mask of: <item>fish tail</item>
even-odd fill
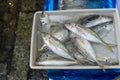
[[[98,66],[105,72],[106,72],[105,67],[104,65],[98,62],[97,61]]]
[[[112,52],[113,52],[113,48],[114,48],[118,45],[112,44],[106,44],[106,47]]]

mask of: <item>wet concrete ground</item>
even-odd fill
[[[30,49],[31,33],[33,18],[34,12],[42,9],[43,2],[40,0],[0,0],[0,11],[3,13],[0,13],[0,49],[0,80],[46,80],[48,79],[45,73],[45,70],[33,70],[29,68],[29,61]]]

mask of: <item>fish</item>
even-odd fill
[[[42,37],[44,42],[48,48],[52,50],[52,51],[58,55],[71,60],[74,60],[74,58],[70,56],[69,52],[63,44],[59,41],[53,37],[49,34],[45,33],[42,33]]]
[[[100,45],[94,44],[92,44],[93,47],[96,52],[97,60],[101,63],[107,65],[114,65],[118,63],[118,59],[117,54],[118,56],[117,52],[117,49],[114,50],[114,54],[105,49],[105,47]]]
[[[75,46],[76,46],[79,52],[87,59],[93,62],[96,62],[103,70],[104,72],[104,65],[99,62],[98,61],[95,54],[94,50],[91,45],[89,41],[88,41],[82,37],[79,36],[75,34],[71,34],[71,37]]]
[[[77,64],[75,65],[96,65],[94,63],[88,60],[76,50],[71,41],[67,41],[65,44],[66,47],[71,54],[71,56],[75,59],[74,62],[75,60]],[[64,60],[68,60],[70,59],[66,59],[56,54],[52,51],[49,49],[48,48],[46,52],[46,48],[45,50],[43,49],[44,50],[40,52],[40,56],[38,56],[37,62],[41,61],[50,60],[59,60],[59,59]]]
[[[52,25],[51,28],[52,32],[51,30],[51,35],[57,39],[61,42],[64,43],[67,39],[68,41],[69,35],[69,31],[66,29],[65,28],[63,24],[59,24],[55,25]]]
[[[78,63],[85,66],[85,65],[89,66],[87,65],[97,65],[95,61],[91,61],[91,59],[89,59],[85,56],[82,55],[82,52],[81,54],[78,52],[77,52],[73,54],[74,57]]]
[[[77,64],[75,65],[94,65],[94,63],[93,63],[88,60],[85,60],[87,59],[78,52],[77,51],[73,45],[71,41],[66,41],[65,44],[66,47],[71,54],[72,58],[73,56],[75,60],[73,61],[76,61]],[[52,51],[50,49],[46,49],[48,50],[46,51],[45,47],[40,53],[40,56],[38,56],[37,62],[41,61],[50,60],[59,60],[59,59],[64,60],[68,60],[70,59],[66,59],[56,54]],[[44,51],[44,49],[45,49],[45,50]]]
[[[53,16],[51,19],[51,17],[47,12],[43,11],[42,12],[40,16],[40,21],[42,24],[43,25],[54,25],[61,24],[59,22],[55,21],[52,20]]]
[[[43,10],[40,16],[40,20],[42,32],[51,33],[51,21],[49,17],[48,13],[47,13],[44,11]]]
[[[87,23],[92,20],[94,20],[100,17],[98,16],[100,15],[87,15],[89,16],[85,16],[79,19],[78,19],[77,23],[83,25]]]
[[[69,39],[69,31],[63,27],[65,26],[61,24],[53,24],[55,25],[51,25],[51,33],[50,34],[55,38],[61,42],[63,43]],[[41,51],[48,48],[47,47],[44,43],[42,46],[42,47],[39,48],[39,51]]]
[[[67,59],[65,59],[64,57],[62,57],[54,53],[52,50],[49,49],[47,46],[42,49],[41,51],[38,52],[39,53],[39,56],[37,57],[36,61],[53,60],[53,59],[62,59],[62,60],[67,60]],[[69,60],[69,59],[68,60]]]
[[[113,30],[113,25],[114,27],[113,22],[107,22],[109,23],[105,23],[92,27],[93,28],[89,28],[94,31],[102,38],[104,37]]]
[[[79,53],[74,45],[70,39],[68,42],[67,40],[64,44],[69,52],[70,52],[71,55],[79,65],[88,65],[86,61],[86,60],[83,55],[80,54],[82,53]],[[77,56],[76,57],[76,55],[77,55]]]
[[[103,23],[110,22],[113,20],[112,17],[101,15],[90,15],[86,16],[81,19],[79,19],[77,23],[84,25],[84,26],[89,28],[99,25]]]
[[[48,24],[50,24],[50,20],[48,14],[44,11],[43,10],[40,16],[40,21],[43,25]]]
[[[36,60],[37,62],[41,61],[50,60],[67,60],[68,62],[69,59],[64,58],[56,54],[52,51],[49,49],[46,51],[44,51],[44,50],[40,52],[40,54]],[[88,64],[86,60],[82,55],[78,54],[76,53],[78,52],[73,51],[71,52],[70,52],[72,56],[72,58],[73,56],[75,60],[73,60],[77,62],[76,63],[75,65],[88,65],[89,61],[88,60]],[[69,46],[68,44],[67,48],[67,50]],[[80,57],[78,57],[74,56],[76,55]],[[72,50],[75,50],[73,47]],[[69,49],[70,49],[70,48],[69,47]],[[73,53],[72,54],[72,52],[73,52]]]
[[[101,39],[99,35],[96,34],[98,33],[96,33],[90,29],[86,27],[85,27],[82,25],[74,23],[67,23],[69,24],[65,24],[65,27],[72,32],[88,40],[89,41],[97,43],[100,43],[107,47],[111,52],[113,52],[113,48],[117,46],[114,44],[107,43]]]
[[[40,18],[41,28],[43,32],[47,32],[50,28],[50,20],[48,14],[44,11],[43,10],[40,16]]]
[[[118,60],[114,58],[110,57],[106,56],[108,57],[104,56],[101,56],[103,57],[99,56],[98,55],[97,60],[103,64],[108,65],[118,65]]]
[[[39,55],[37,59],[37,61],[41,61],[53,59],[60,59],[62,57],[56,54],[52,51],[50,49],[44,50],[44,49],[40,51],[39,50]],[[46,48],[47,48],[47,47],[46,46]]]
[[[97,56],[96,54],[96,57],[99,63],[100,62],[102,64],[106,66],[111,65],[118,65],[118,60],[117,59],[112,57],[113,56],[109,57],[111,56]],[[96,65],[96,63],[89,60],[83,56],[78,54],[76,54],[74,55],[77,60],[83,62],[83,64],[81,65]],[[86,64],[84,64],[84,63],[85,63]]]
[[[85,39],[73,33],[70,35],[70,36],[73,43],[81,54],[86,57],[88,57],[89,54],[90,56],[89,55],[90,59],[95,59],[96,57],[95,58],[95,53],[90,43]],[[87,45],[87,46],[86,47],[86,45]]]
[[[36,62],[37,65],[41,65],[54,66],[61,66],[74,65],[78,63],[74,61],[61,60],[44,60],[46,61],[42,61]]]

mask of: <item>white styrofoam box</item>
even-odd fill
[[[117,0],[116,5],[117,10],[118,8],[119,14],[120,16],[120,0]]]
[[[46,11],[46,14],[47,12],[49,16],[52,21],[57,21],[62,23],[67,20],[71,20],[75,21],[79,19],[78,15],[79,16],[82,16],[95,14],[102,15],[112,16],[114,18],[115,32],[117,48],[118,49],[117,51],[117,55],[119,63],[118,65],[109,66],[105,66],[106,69],[113,68],[120,68],[120,35],[119,37],[120,31],[120,22],[119,15],[117,9],[79,9],[81,10],[77,9],[79,10],[75,9],[77,10],[67,10],[51,11]],[[38,30],[42,30],[40,28],[40,17],[41,11],[37,12],[34,15],[32,30],[31,44],[30,57],[30,67],[33,69],[100,69],[99,66],[44,66],[40,65],[42,66],[39,65],[39,66],[35,64],[36,60],[37,56],[38,58],[38,53],[37,48],[41,46],[42,41],[40,38],[38,41],[38,35],[37,37],[38,33],[39,35]]]

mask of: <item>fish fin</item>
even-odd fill
[[[113,52],[113,48],[114,48],[118,45],[114,44],[108,44],[107,42],[106,47],[112,52]]]
[[[98,66],[105,72],[106,72],[105,67],[104,65],[98,62],[97,61]]]

